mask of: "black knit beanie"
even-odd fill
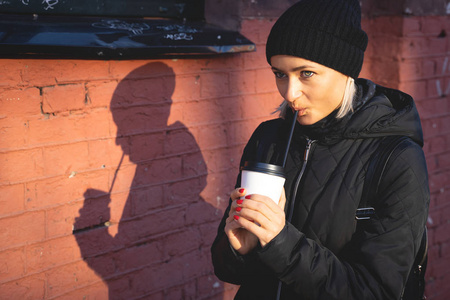
[[[302,0],[291,7],[276,21],[269,35],[266,47],[266,56],[269,63],[272,56],[277,55],[292,55],[316,62],[356,79],[361,71],[365,51],[368,41],[367,35],[361,28],[361,8],[358,0]]]

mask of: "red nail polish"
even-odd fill
[[[243,207],[236,207],[235,211],[236,210],[238,212],[240,212],[242,208]]]
[[[243,203],[243,199],[240,199],[235,202],[238,204],[242,204]]]
[[[251,197],[251,195],[247,195],[246,194],[245,199],[250,199]]]
[[[239,193],[244,193],[245,189],[244,188],[240,188],[242,189],[239,189]]]
[[[238,220],[240,217],[241,216],[235,215],[232,217],[236,220]]]

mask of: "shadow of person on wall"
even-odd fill
[[[74,234],[81,251],[81,255],[90,268],[96,272],[108,286],[109,299],[142,299],[146,297],[162,299],[196,299],[208,297],[220,297],[219,283],[214,282],[209,249],[215,234],[217,217],[215,208],[200,197],[200,193],[206,186],[207,169],[201,152],[193,136],[180,121],[167,125],[172,103],[171,97],[175,86],[175,76],[172,69],[162,62],[154,62],[136,69],[126,76],[117,86],[110,104],[114,122],[117,126],[116,144],[121,146],[123,154],[116,172],[111,168],[110,191],[90,189],[84,192],[84,203],[74,224]],[[126,200],[118,222],[110,209],[122,199]],[[127,170],[133,170],[131,185],[125,185]],[[123,156],[130,157],[128,161]]]

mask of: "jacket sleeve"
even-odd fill
[[[379,299],[400,299],[406,281],[419,248],[428,213],[429,194],[426,162],[420,145],[412,144],[400,153],[395,153],[390,159],[381,182],[376,209],[376,217],[359,224],[356,232],[349,243],[339,256],[308,238],[291,224],[287,224],[283,230],[269,243],[257,253],[258,258],[302,299]]]
[[[231,200],[219,225],[216,238],[211,248],[212,260],[216,276],[223,281],[235,284],[241,284],[245,283],[246,279],[255,277],[252,275],[268,271],[266,266],[262,264],[256,254],[258,249],[248,254],[243,256],[239,254],[232,248],[224,231],[225,221],[228,216]],[[260,124],[252,135],[244,149],[240,164],[241,167],[245,161],[250,160],[265,162],[276,163],[279,158],[277,148],[280,143],[276,140],[284,137],[279,132],[285,132],[285,123],[280,119],[276,119]],[[236,181],[235,188],[240,187],[240,172]]]

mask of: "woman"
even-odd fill
[[[240,174],[212,248],[212,256],[216,274],[221,280],[240,285],[235,299],[401,299],[404,287],[419,247],[427,218],[429,198],[426,163],[422,149],[423,139],[419,117],[412,98],[402,92],[381,87],[367,80],[356,79],[361,69],[368,38],[360,26],[360,8],[357,0],[304,0],[290,7],[275,23],[268,38],[266,49],[267,59],[272,68],[278,89],[285,102],[279,108],[282,117],[261,124],[253,134],[244,150],[241,162],[252,161],[280,164],[294,111],[298,111],[296,126],[285,169],[287,176],[283,194],[278,205],[270,199],[261,195],[247,195],[245,189],[240,187]],[[355,220],[355,213],[360,204],[366,175],[372,158],[381,151],[379,147],[385,138],[395,134],[410,137],[408,146],[394,152],[383,173],[374,205],[376,214],[369,220]]]

